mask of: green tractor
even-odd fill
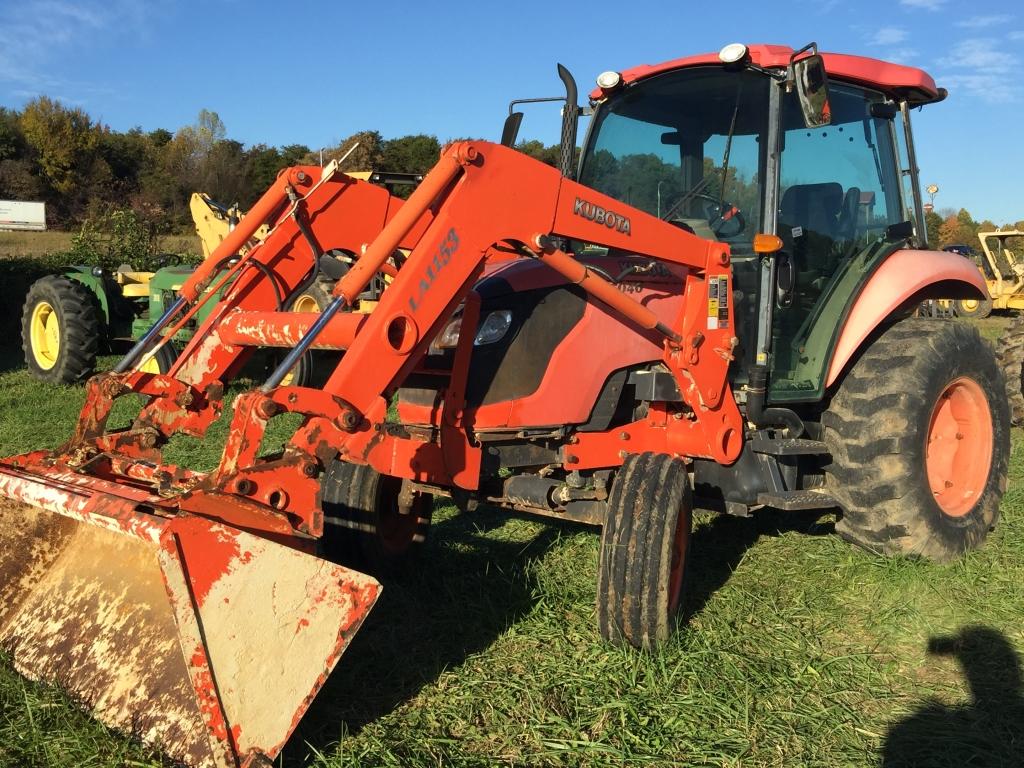
[[[29,288],[22,315],[22,345],[28,371],[41,382],[69,384],[83,381],[94,372],[98,353],[104,350],[119,351],[141,337],[175,299],[176,292],[194,268],[190,266],[166,266],[154,272],[137,271],[126,265],[112,271],[98,267],[74,266],[59,274],[42,277]],[[201,193],[194,193],[189,206],[204,255],[207,259],[243,215],[237,205],[227,208]],[[289,309],[302,312],[321,311],[329,302],[334,280],[346,266],[340,265],[320,273],[298,296],[290,297]],[[168,372],[178,353],[217,301],[208,301],[174,339],[143,365],[143,370],[156,373]],[[351,172],[352,177],[383,186],[391,192],[400,187],[415,187],[423,178],[419,173]],[[300,360],[289,382],[298,385],[310,382],[315,361],[311,353]],[[358,311],[371,311],[374,297],[366,295]],[[328,253],[342,262],[351,261],[352,254]],[[265,225],[254,236],[258,242],[266,233]],[[230,282],[217,292],[230,288]]]
[[[71,266],[61,274],[45,276],[33,283],[27,294],[22,316],[22,345],[28,370],[37,379],[51,383],[73,383],[84,380],[94,372],[97,355],[104,350],[115,350],[141,337],[163,312],[193,268],[189,266],[165,266],[154,272],[134,270],[129,264],[112,271],[101,267]],[[194,193],[189,207],[206,258],[243,216],[236,205],[228,209],[201,193]],[[166,373],[176,358],[175,345],[167,344],[145,366],[146,371]],[[205,313],[201,310],[192,324],[181,331],[174,341],[179,344],[188,341],[196,322],[202,322]]]
[[[111,273],[99,267],[75,266],[58,275],[48,275],[36,281],[28,291],[22,317],[22,342],[27,367],[31,374],[40,380],[52,383],[74,383],[85,379],[94,371],[97,356],[104,348],[115,348],[142,336],[152,323],[163,314],[169,296],[172,302],[176,291],[192,270],[190,266],[169,266],[154,272],[137,272],[124,268]],[[168,343],[146,365],[144,370],[161,373],[168,372],[176,357],[175,346]],[[188,326],[177,335],[175,342],[186,342],[192,333]]]

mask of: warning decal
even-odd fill
[[[712,330],[719,329],[725,329],[729,327],[729,280],[727,276],[710,277],[708,288],[708,320],[707,327]]]

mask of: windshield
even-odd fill
[[[762,203],[761,181],[766,158],[769,79],[752,71],[728,72],[720,67],[703,67],[675,71],[646,80],[614,97],[599,109],[582,163],[580,181],[616,199],[670,221],[708,239],[729,242],[734,253],[750,252],[753,235],[759,231]]]

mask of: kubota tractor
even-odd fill
[[[66,445],[0,461],[0,637],[19,670],[29,677],[59,681],[104,722],[161,746],[172,758],[201,766],[258,766],[276,755],[381,591],[374,574],[408,557],[425,537],[434,496],[449,496],[466,511],[484,503],[600,527],[602,544],[596,590],[598,629],[609,640],[648,648],[668,638],[683,593],[694,505],[744,515],[760,508],[837,510],[840,535],[875,552],[947,560],[981,544],[994,524],[1006,480],[1009,426],[1003,379],[992,352],[970,326],[908,317],[923,298],[985,296],[979,270],[958,255],[926,252],[909,116],[911,109],[945,96],[924,71],[869,59],[775,46],[730,45],[721,52],[600,75],[579,168],[573,164],[578,113],[575,85],[566,69],[560,170],[500,145],[477,140],[453,143],[407,201],[329,168],[296,167],[281,176],[210,258],[185,282],[167,313],[111,372],[91,378],[79,423]],[[330,248],[360,255],[321,314],[281,311]],[[219,467],[206,473],[166,463],[160,450],[175,435],[203,436],[218,417],[231,420]],[[297,359],[311,349],[344,351],[322,389],[280,385]],[[231,380],[259,347],[288,350],[260,388],[238,393],[225,414]],[[146,373],[142,367],[231,280],[167,374]],[[260,452],[269,420],[292,412],[302,421],[281,452]],[[131,427],[111,431],[105,424],[116,399],[134,393],[147,399]],[[370,314],[343,312],[381,272],[393,277]],[[266,221],[271,229],[261,244],[235,260],[238,248]],[[503,144],[513,145],[521,113],[507,121]]]

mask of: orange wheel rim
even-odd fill
[[[977,382],[967,377],[960,377],[949,383],[941,393],[932,411],[928,427],[926,447],[926,467],[929,486],[935,500],[942,512],[951,517],[961,517],[969,513],[983,494],[990,473],[993,451],[993,426],[990,406],[985,393]]]
[[[679,514],[671,551],[671,564],[669,576],[669,594],[668,609],[670,614],[674,614],[678,609],[681,596],[684,577],[688,544],[691,532],[690,514],[684,508]]]

